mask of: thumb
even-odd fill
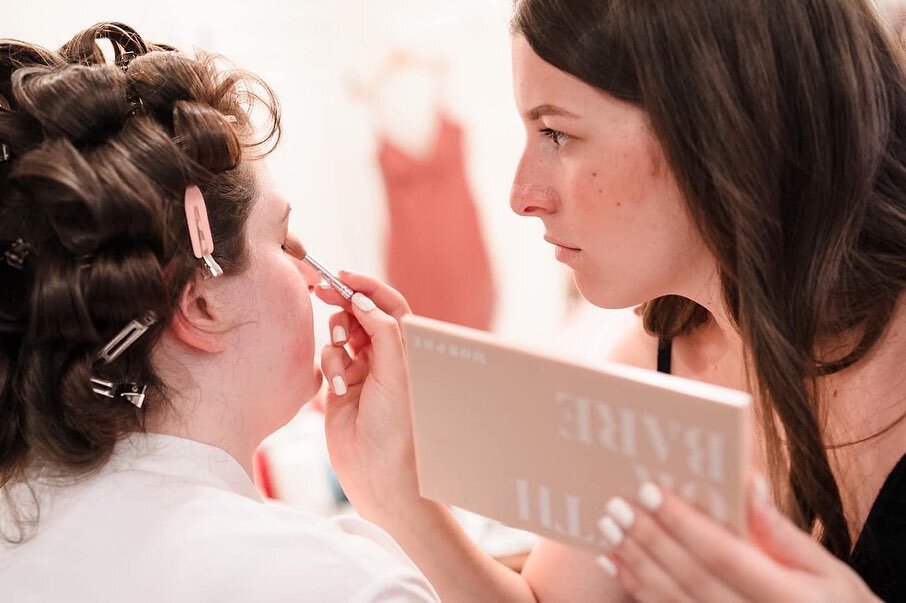
[[[749,525],[750,537],[757,546],[779,563],[794,569],[800,569],[815,573],[827,568],[829,553],[807,533],[803,531],[778,510],[772,501],[766,480],[758,474],[750,482]]]

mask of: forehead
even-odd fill
[[[272,222],[282,217],[285,213],[288,202],[280,193],[264,159],[259,159],[250,163],[254,174],[257,195],[250,219],[253,223]]]
[[[598,95],[596,89],[575,77],[556,68],[537,55],[524,36],[517,34],[512,37],[512,58],[514,87],[517,105],[522,113],[542,104],[553,104],[573,109],[588,103]]]

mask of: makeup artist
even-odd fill
[[[526,145],[513,184],[511,206],[520,215],[541,219],[558,259],[572,268],[577,286],[589,301],[607,309],[639,305],[642,318],[611,359],[752,392],[757,400],[760,451],[753,481],[749,515],[751,540],[738,539],[664,490],[649,485],[639,501],[612,500],[600,525],[614,548],[602,558],[546,540],[537,545],[520,576],[500,566],[468,540],[446,508],[417,496],[405,368],[397,323],[386,318],[364,324],[342,311],[332,321],[348,339],[324,351],[322,366],[328,376],[343,376],[348,389],[330,396],[326,409],[330,453],[347,493],[360,512],[389,531],[435,586],[444,601],[797,601],[906,601],[906,382],[903,378],[906,318],[906,82],[903,49],[867,0],[571,0],[516,0],[512,23],[512,52],[516,107],[526,126]],[[341,276],[396,319],[407,311],[406,302],[392,290],[363,276]],[[318,294],[341,305],[335,293]]]

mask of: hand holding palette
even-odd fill
[[[402,323],[410,379],[416,457],[421,494],[563,542],[601,552],[608,547],[596,524],[612,496],[633,497],[642,483],[652,481],[667,486],[740,535],[745,531],[745,483],[749,464],[750,394],[615,363],[595,368],[516,348],[485,333],[410,315]]]

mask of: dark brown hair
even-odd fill
[[[247,264],[245,225],[258,191],[247,159],[267,154],[279,138],[279,106],[269,87],[251,74],[226,67],[222,59],[211,55],[187,56],[168,46],[147,43],[125,24],[100,23],[80,33],[55,53],[20,41],[0,40],[0,141],[10,158],[0,164],[0,429],[0,487],[20,481],[33,461],[79,475],[95,470],[108,459],[117,440],[128,432],[142,429],[144,415],[167,401],[163,385],[151,367],[150,352],[189,280],[198,277],[199,265],[191,250],[183,205],[185,189],[192,184],[202,189],[209,210],[216,260],[227,274],[240,272]],[[159,317],[155,326],[116,361],[104,367],[95,361],[98,350],[127,324],[151,311]],[[140,410],[123,400],[113,401],[93,393],[88,380],[94,376],[118,383],[136,382],[148,385],[148,400]],[[31,250],[22,267],[3,265],[2,254],[19,239]],[[268,123],[256,129],[250,117],[253,107],[263,107]],[[103,45],[108,43],[112,61],[105,57]]]
[[[821,428],[823,412],[815,386],[817,378],[858,362],[884,332],[906,279],[906,98],[901,51],[866,0],[517,0],[513,25],[543,60],[620,99],[643,107],[683,192],[688,212],[718,262],[725,301],[742,335],[759,402],[758,409],[774,483],[787,493],[786,510],[802,529],[820,531],[826,548],[847,559],[851,544],[838,486],[832,473]],[[687,334],[707,320],[709,313],[689,300],[671,296],[650,301],[641,308],[647,330],[667,338]],[[855,341],[827,358],[827,342]]]

